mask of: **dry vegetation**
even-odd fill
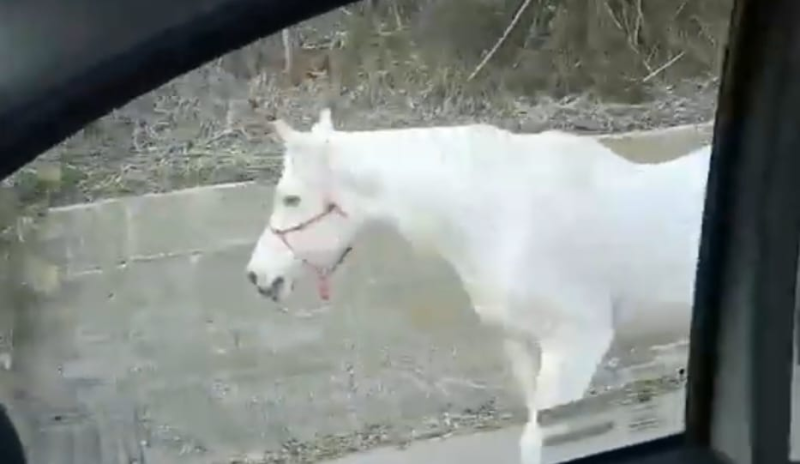
[[[378,0],[340,9],[293,28],[292,67],[286,72],[281,34],[258,41],[181,77],[100,120],[42,157],[62,165],[62,188],[53,198],[58,204],[219,182],[273,178],[280,161],[277,148],[263,133],[263,112],[278,114],[306,127],[322,105],[332,104],[340,127],[359,128],[486,121],[516,130],[531,131],[552,127],[591,132],[653,127],[708,120],[714,113],[717,70],[720,68],[731,0]],[[15,178],[24,188],[31,188],[24,171]],[[253,112],[247,100],[258,102],[260,112]]]

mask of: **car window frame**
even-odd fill
[[[800,6],[790,0],[734,0],[714,128],[712,158],[704,216],[690,340],[685,432],[571,461],[577,463],[625,462],[775,464],[788,462],[788,443],[798,246],[800,238],[800,161],[800,136],[793,132],[792,121],[800,121],[800,93],[792,88],[792,82],[800,82],[800,36],[793,30],[800,21]],[[136,45],[110,56],[92,68],[28,98],[13,108],[0,108],[0,168],[0,178],[4,178],[67,137],[121,105],[181,75],[246,44],[334,8],[354,2],[330,0],[230,0],[237,8],[192,15],[190,20],[166,33],[145,37]],[[47,0],[28,0],[28,4],[42,3],[42,8],[28,10],[30,15],[47,14]]]

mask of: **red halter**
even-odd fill
[[[330,214],[335,213],[343,217],[347,217],[347,215],[339,206],[332,202],[327,202],[327,206],[323,211],[300,223],[294,226],[283,229],[277,229],[271,226],[270,229],[284,244],[293,254],[296,258],[301,260],[305,265],[309,267],[316,273],[318,282],[318,289],[321,299],[328,301],[330,297],[330,292],[329,277],[342,262],[352,249],[352,247],[348,246],[333,265],[326,269],[316,265],[304,258],[298,255],[289,242],[286,236],[290,233],[300,231],[314,224]]]

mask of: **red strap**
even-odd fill
[[[297,258],[297,254],[289,242],[286,236],[290,233],[302,230],[320,220],[329,214],[335,212],[341,216],[346,217],[348,216],[339,206],[332,202],[327,202],[327,207],[320,213],[294,226],[283,229],[277,229],[270,227],[271,230]],[[300,257],[303,263],[312,268],[317,275],[318,292],[322,300],[327,301],[330,299],[330,285],[329,276],[332,269],[328,270],[323,269],[315,265],[304,258]]]
[[[330,283],[329,276],[326,274],[318,276],[318,292],[321,299],[326,302],[330,300]]]

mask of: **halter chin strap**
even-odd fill
[[[271,226],[270,229],[283,243],[293,254],[295,258],[300,260],[313,271],[317,275],[318,291],[321,299],[327,302],[330,298],[330,276],[343,261],[352,249],[351,245],[347,247],[332,266],[325,268],[319,266],[298,255],[298,254],[287,239],[287,235],[293,232],[297,232],[303,230],[321,220],[327,216],[334,213],[346,218],[347,214],[335,203],[328,201],[327,205],[323,211],[300,223],[294,226],[282,229],[277,229]]]

